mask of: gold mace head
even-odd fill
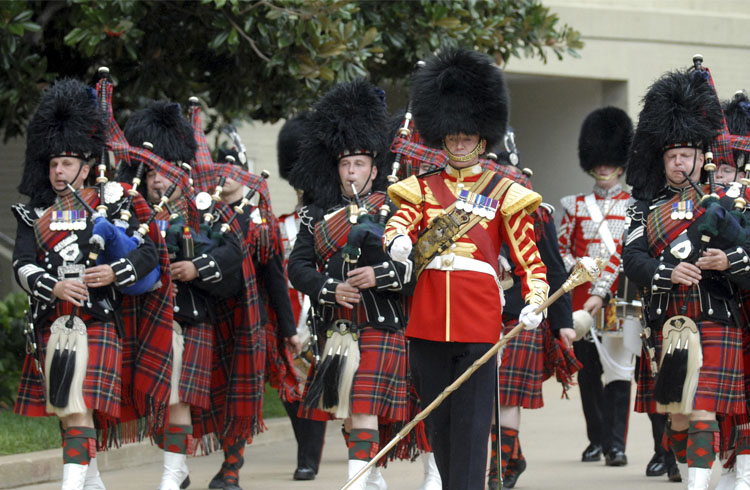
[[[595,280],[600,276],[601,268],[604,264],[604,262],[601,258],[593,259],[587,256],[585,256],[578,259],[571,274],[562,286],[563,291],[567,292],[580,285]]]

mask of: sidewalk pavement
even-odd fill
[[[515,485],[518,490],[546,489],[607,490],[633,489],[646,490],[679,490],[687,485],[669,482],[665,477],[645,477],[645,467],[654,452],[648,416],[631,412],[627,452],[629,465],[617,468],[605,466],[603,461],[598,463],[582,463],[579,456],[587,444],[578,388],[570,389],[570,400],[560,399],[561,386],[551,379],[544,386],[545,408],[523,411],[520,438],[528,466]],[[244,490],[324,490],[338,489],[345,483],[347,470],[347,453],[340,432],[340,422],[334,421],[329,423],[320,471],[315,481],[306,482],[291,480],[296,464],[296,446],[288,419],[274,419],[266,422],[270,429],[258,437],[245,451],[246,462],[240,473],[240,484]],[[108,490],[157,489],[161,476],[161,452],[147,443],[99,454],[102,476]],[[46,476],[49,480],[61,477],[61,450],[52,450],[0,458],[0,488],[17,488],[41,490],[60,489],[60,481],[30,484],[34,476]],[[391,490],[415,490],[421,485],[423,468],[421,461],[390,463],[383,473]],[[220,467],[222,455],[216,454],[188,459],[191,475],[191,490],[206,489],[210,480]],[[714,465],[714,486],[718,478],[718,460]]]

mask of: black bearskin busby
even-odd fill
[[[633,134],[633,125],[629,116],[621,109],[609,106],[592,111],[586,118],[582,125],[579,137],[578,148],[579,162],[582,169],[586,172],[592,171],[596,166],[605,165],[620,167],[626,167],[627,157]]]
[[[728,129],[732,135],[742,136],[746,136],[750,135],[750,99],[745,91],[738,91],[731,100],[725,102],[724,107],[725,116],[727,121]]]
[[[280,130],[277,141],[277,156],[279,176],[283,179],[288,181],[291,172],[299,157],[301,141],[304,135],[304,129],[309,116],[309,112],[302,112],[286,121]]]
[[[294,188],[304,191],[303,204],[314,204],[326,211],[341,201],[342,192],[338,171],[338,162],[342,153],[349,151],[368,151],[374,154],[373,162],[378,168],[378,174],[372,186],[372,190],[384,190],[386,181],[385,156],[389,142],[387,136],[387,116],[383,92],[362,78],[336,85],[314,105],[304,126],[304,136],[301,141],[299,159],[289,175],[289,182]]]
[[[723,128],[723,114],[717,97],[713,89],[700,71],[689,70],[669,72],[652,84],[643,100],[643,107],[640,113],[629,155],[626,182],[633,187],[632,194],[637,199],[651,200],[666,184],[663,159],[664,152],[670,148],[681,147],[695,147],[704,151]]]
[[[67,154],[76,156],[84,160],[99,157],[106,141],[104,118],[96,103],[96,95],[94,90],[78,80],[66,79],[57,82],[43,94],[38,107],[27,128],[27,142],[23,175],[18,189],[19,193],[30,197],[30,205],[34,207],[47,207],[54,202],[56,195],[49,181],[49,162],[52,157]]]
[[[724,102],[723,107],[728,128],[731,135],[747,137],[750,137],[750,101],[745,91],[737,91],[731,100]],[[747,164],[750,153],[737,149],[733,149],[733,155],[735,164],[740,168]],[[743,168],[738,169],[743,171]]]
[[[194,159],[197,149],[197,145],[191,124],[182,114],[179,103],[164,101],[154,101],[147,107],[132,114],[124,128],[124,134],[130,145],[141,147],[144,142],[150,142],[153,146],[153,153],[170,162],[190,162]]]
[[[504,136],[509,118],[509,98],[501,69],[494,62],[490,56],[472,50],[448,48],[443,50],[433,57],[427,60],[424,66],[415,71],[411,79],[410,96],[415,125],[421,136],[428,145],[438,148],[442,147],[445,135],[463,133],[469,135],[479,134],[481,138],[486,140],[486,148],[493,148]]]

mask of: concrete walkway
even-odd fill
[[[618,468],[607,467],[602,463],[582,463],[579,456],[587,444],[578,388],[574,387],[570,393],[570,400],[560,400],[561,385],[549,380],[544,387],[545,408],[526,411],[522,413],[521,442],[528,465],[526,472],[520,477],[516,489],[538,489],[615,490],[637,488],[641,490],[656,489],[665,490],[685,488],[685,484],[670,483],[665,477],[649,478],[645,476],[645,467],[652,455],[653,444],[647,415],[631,413],[627,452],[629,465]],[[269,420],[270,430],[257,438],[255,443],[246,449],[246,462],[240,473],[240,483],[244,490],[259,489],[288,490],[339,489],[345,481],[347,469],[347,453],[343,443],[338,422],[330,422],[320,471],[316,480],[309,482],[293,481],[291,477],[296,463],[296,447],[288,420]],[[108,490],[155,489],[160,481],[161,457],[158,450],[148,444],[113,451],[103,456],[100,465],[112,468],[102,472]],[[422,463],[393,462],[383,472],[391,490],[416,490],[422,481]],[[205,489],[222,462],[219,454],[188,459],[191,472],[192,490]],[[54,456],[53,477],[60,478],[60,450],[25,455],[30,463],[34,461],[34,455],[49,454]],[[30,470],[15,465],[15,471],[2,463],[12,457],[0,458],[0,489],[9,474]],[[59,481],[26,486],[4,487],[44,490],[60,489]],[[714,471],[714,484],[719,475]],[[130,457],[123,456],[131,448]]]

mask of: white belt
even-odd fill
[[[434,257],[424,269],[434,269],[444,271],[473,271],[488,274],[497,280],[497,275],[494,269],[489,263],[471,258],[460,256],[451,253]]]

